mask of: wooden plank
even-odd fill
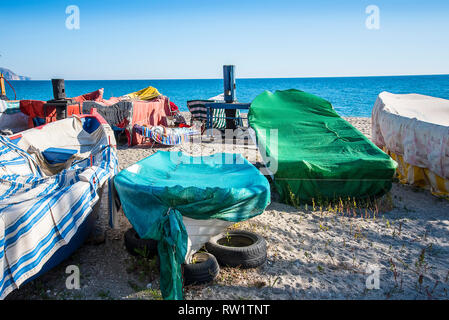
[[[213,102],[204,104],[206,108],[226,109],[240,109],[249,110],[251,104],[249,103],[230,103],[216,102]]]

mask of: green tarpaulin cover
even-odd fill
[[[270,202],[270,189],[268,181],[256,168],[239,154],[229,154],[221,153],[210,156],[193,157],[177,152],[159,152],[142,160],[122,171],[115,177],[114,183],[125,214],[141,238],[158,240],[161,275],[161,291],[164,299],[182,299],[182,277],[180,264],[184,262],[187,249],[187,234],[182,219],[182,215],[194,219],[220,219],[232,222],[239,222],[261,214]]]
[[[350,124],[339,116],[328,101],[302,91],[291,89],[273,93],[266,91],[260,95],[252,102],[248,116],[251,127],[255,130],[261,152],[266,164],[269,163],[274,174],[274,182],[283,202],[289,203],[301,201],[308,202],[320,200],[331,200],[350,197],[359,198],[381,196],[391,189],[393,176],[397,165],[393,160]]]

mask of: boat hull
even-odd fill
[[[187,217],[183,217],[183,222],[187,232],[188,236],[188,245],[187,252],[185,260],[186,263],[189,263],[194,253],[195,253],[206,243],[213,237],[221,233],[235,222],[231,222],[217,219],[204,220],[192,219]]]

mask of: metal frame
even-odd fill
[[[208,103],[204,104],[207,109],[206,129],[212,129],[213,127],[213,109],[242,110],[249,110],[250,106],[250,103],[230,103],[216,102],[214,103]],[[224,119],[239,119],[236,117],[226,117],[225,115]]]

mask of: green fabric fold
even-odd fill
[[[158,242],[158,251],[160,262],[160,268],[165,271],[161,273],[160,285],[163,298],[167,300],[183,300],[182,278],[181,265],[184,261],[187,250],[187,233],[184,225],[182,221],[182,215],[175,208],[168,208],[167,214],[160,219],[160,231],[161,237]]]

